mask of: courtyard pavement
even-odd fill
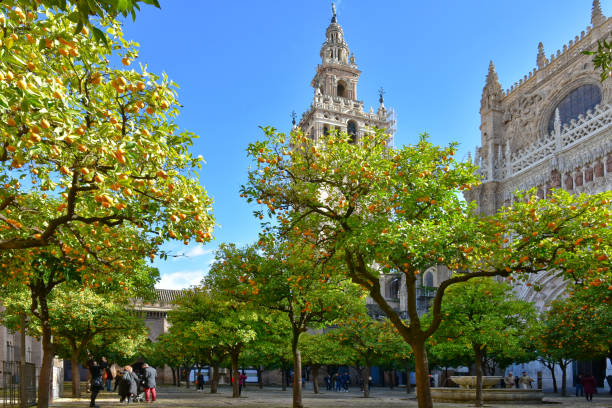
[[[220,387],[218,394],[209,394],[207,390],[203,392],[197,392],[192,388],[160,387],[158,394],[158,400],[153,406],[157,408],[189,408],[193,407],[214,408],[230,407],[239,408],[290,408],[292,399],[291,388],[283,392],[280,388],[266,387],[261,391],[255,385],[247,387],[240,398],[231,398],[231,389],[227,387]],[[305,408],[382,408],[417,407],[414,393],[406,394],[405,389],[372,388],[371,398],[363,399],[358,389],[354,389],[347,393],[339,393],[323,391],[317,395],[313,394],[312,390],[304,390],[303,399]],[[527,407],[541,407],[578,408],[584,407],[599,408],[612,408],[612,395],[606,394],[596,394],[591,404],[583,398],[569,397],[564,398],[554,394],[546,394],[543,404],[531,405]],[[119,403],[116,393],[102,392],[96,402],[100,408],[126,406]],[[87,407],[89,400],[85,398],[79,400],[68,398],[62,398],[54,401],[51,407]],[[450,408],[469,407],[469,404],[456,404],[440,403],[433,406],[441,408]],[[519,408],[527,405],[502,404],[485,406],[493,408]],[[136,402],[135,406],[142,405]]]

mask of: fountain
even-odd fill
[[[502,381],[503,377],[499,376],[482,376],[482,388],[483,402],[488,403],[541,403],[543,396],[542,390],[536,389],[521,389],[491,388]],[[431,388],[432,398],[434,402],[452,402],[465,403],[474,402],[476,393],[476,376],[451,376],[450,379],[459,386],[459,388],[445,387],[437,387]]]

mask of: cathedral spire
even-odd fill
[[[539,69],[543,68],[546,64],[546,59],[544,51],[544,47],[542,42],[539,42],[538,46],[537,61],[537,65],[538,69]]]
[[[606,19],[602,12],[599,0],[593,0],[592,11],[591,19],[591,23],[593,27],[596,27],[602,24]]]
[[[498,78],[493,61],[490,61],[486,81],[481,100],[481,111],[484,109],[491,109],[497,106],[503,95],[503,92],[500,84]]]
[[[491,60],[489,65],[488,72],[486,79],[486,83],[485,88],[490,88],[495,91],[500,91],[501,93],[501,85],[500,85],[493,61]]]

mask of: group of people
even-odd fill
[[[507,376],[504,378],[504,382],[505,388],[519,388],[526,389],[533,388],[532,384],[534,380],[529,376],[528,376],[526,372],[522,372],[522,374],[520,377],[514,376],[512,372],[509,372]]]
[[[587,401],[592,401],[593,396],[597,391],[597,383],[595,377],[589,373],[585,374],[579,373],[576,377],[575,382],[576,397],[581,396],[585,396]],[[612,392],[612,386],[611,388],[611,394]]]
[[[157,400],[156,383],[157,371],[144,362],[139,374],[134,371],[133,367],[128,365],[124,367],[114,376],[115,382],[113,391],[117,390],[120,397],[120,403],[128,403],[140,400],[144,397],[144,402],[153,402]],[[95,403],[98,393],[106,387],[109,392],[113,376],[107,361],[103,356],[99,364],[94,358],[88,362],[88,366],[91,376],[90,390],[91,392],[90,407],[98,407]]]
[[[326,385],[326,389],[329,391],[333,390],[336,392],[348,392],[351,384],[350,376],[347,371],[342,374],[336,373],[332,376],[326,375],[324,379]]]
[[[593,396],[597,391],[597,386],[596,379],[590,374],[583,375],[582,373],[579,373],[575,380],[576,396],[585,396],[587,401],[592,401]],[[521,377],[515,376],[514,377],[511,371],[504,379],[505,388],[520,388],[525,389],[532,388],[532,383],[534,380],[528,376],[526,372],[523,372]],[[611,394],[612,392],[612,384],[611,386]]]

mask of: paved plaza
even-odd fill
[[[244,408],[256,407],[265,408],[287,408],[291,407],[292,396],[290,388],[283,392],[280,388],[268,387],[260,390],[254,386],[249,386],[239,399],[231,398],[231,388],[222,387],[218,394],[212,395],[207,392],[199,393],[192,388],[188,390],[174,387],[163,387],[159,388],[158,401],[154,404],[158,408],[173,408],[192,407],[215,408],[227,407]],[[390,390],[386,388],[373,388],[371,398],[363,399],[358,389],[345,393],[323,392],[317,395],[313,394],[311,390],[305,390],[303,399],[306,408],[340,408],[344,407],[367,408],[374,408],[417,407],[414,393],[407,395],[403,389]],[[554,394],[547,394],[545,398],[545,404],[529,406],[533,407],[542,406],[577,408],[583,407],[600,408],[612,408],[612,396],[608,394],[599,394],[595,396],[593,402],[589,403],[582,398],[570,397],[563,398]],[[121,406],[115,393],[102,392],[96,401],[100,408]],[[88,405],[88,399],[77,400],[68,398],[55,400],[53,407],[84,407]],[[443,408],[467,407],[472,406],[467,404],[452,404],[440,403],[433,406]],[[485,405],[489,407],[518,408],[526,405]]]

